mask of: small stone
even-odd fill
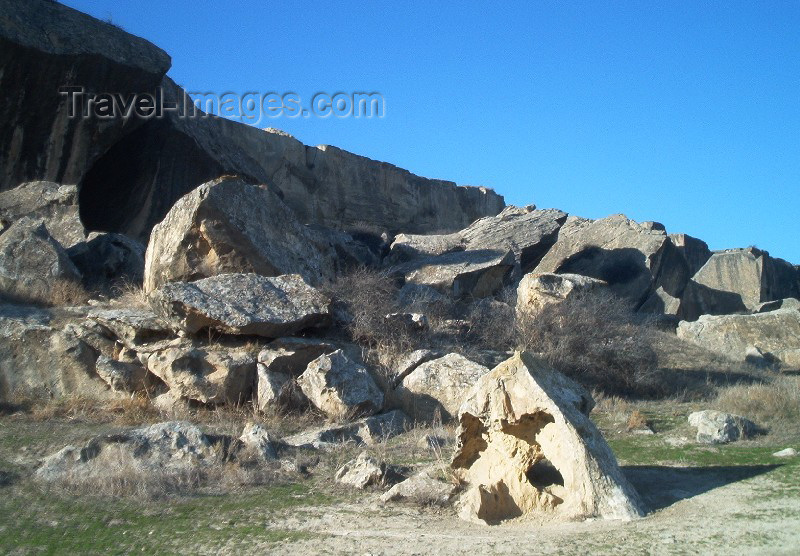
[[[793,448],[788,448],[781,450],[772,454],[775,457],[793,457],[797,455],[797,451]]]

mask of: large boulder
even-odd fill
[[[402,276],[406,283],[433,287],[439,292],[456,298],[465,297],[481,298],[492,295],[504,286],[514,267],[514,256],[512,251],[482,250],[453,252],[434,257],[419,259],[396,267],[391,271],[395,275]]]
[[[322,355],[310,363],[297,381],[301,390],[313,405],[329,417],[336,419],[373,415],[383,407],[384,397],[374,380],[364,366],[348,358],[342,350],[338,350],[333,353]]]
[[[123,99],[145,93],[155,96],[157,87],[172,63],[166,53],[145,40],[134,36],[109,23],[100,21],[57,2],[44,0],[3,0],[0,5],[0,65],[3,69],[2,100],[0,104],[0,191],[34,180],[47,180],[58,183],[77,184],[91,164],[122,137],[145,124],[147,120],[134,115],[108,118],[69,116],[74,103],[58,91],[66,87],[81,87],[87,93],[114,94]],[[85,97],[76,103],[79,110],[87,102]],[[106,182],[105,188],[115,188],[114,182]]]
[[[83,317],[54,314],[53,310],[38,309],[8,305],[0,305],[0,400],[10,400],[16,398],[29,398],[46,400],[68,397],[81,397],[89,399],[109,399],[118,397],[97,374],[95,364],[102,349],[113,345],[102,346],[103,338],[89,339],[82,328],[74,325]]]
[[[254,273],[266,276],[301,274],[309,283],[316,284],[333,275],[330,266],[334,253],[322,253],[292,212],[270,188],[253,185],[235,177],[222,177],[206,183],[179,199],[161,222],[153,228],[146,252],[144,290],[149,292],[168,282],[190,281],[225,273]]]
[[[505,519],[526,516],[569,520],[590,518],[629,519],[644,515],[643,503],[622,473],[611,450],[588,416],[592,403],[591,397],[579,386],[550,367],[546,362],[527,353],[519,353],[480,378],[459,410],[458,444],[451,465],[455,474],[467,485],[459,501],[459,514],[462,518],[483,523],[497,523]]]
[[[251,274],[223,274],[191,282],[172,282],[164,285],[150,294],[152,309],[177,329],[192,334],[205,329],[210,329],[229,334],[256,335],[272,338],[289,335],[306,328],[324,326],[330,322],[329,299],[307,284],[300,275],[268,277]]]
[[[746,361],[749,348],[755,348],[763,354],[768,354],[769,359],[777,360],[790,367],[800,368],[800,311],[788,308],[762,313],[747,315],[703,315],[696,321],[691,322],[685,321],[680,322],[677,331],[678,337],[691,342],[736,361]]]
[[[694,320],[703,314],[719,315],[756,311],[761,303],[792,297],[800,297],[800,276],[794,267],[785,261],[770,256],[767,252],[752,247],[744,249],[734,249],[714,253],[705,264],[692,278],[687,287],[682,299],[680,317],[686,320]]]
[[[705,264],[712,255],[708,246],[704,241],[685,234],[669,234],[669,237],[673,244],[686,261],[687,263],[690,276],[694,276]]]
[[[25,217],[16,222],[0,236],[0,297],[51,304],[58,304],[62,295],[66,293],[64,301],[69,301],[69,288],[74,288],[76,292],[80,291],[81,275],[60,244],[54,240],[42,222]]]
[[[0,192],[0,228],[9,226],[23,217],[44,221],[49,232],[55,240],[65,248],[69,248],[85,239],[85,230],[79,219],[77,187],[73,185],[65,185],[44,181],[35,181],[22,184],[12,189]]]
[[[459,407],[472,387],[489,369],[458,354],[452,353],[442,357],[421,363],[403,378],[395,394],[408,414],[419,422],[433,422],[437,416],[445,421],[455,418]]]
[[[560,229],[557,240],[535,269],[535,273],[580,274],[605,281],[613,293],[632,302],[637,309],[659,287],[673,297],[680,298],[690,275],[687,261],[672,243],[662,227],[640,224],[620,215],[614,215],[600,220],[588,220],[570,217]]]
[[[567,218],[567,214],[558,210],[537,210],[533,207],[520,207],[508,206],[497,216],[487,216],[479,219],[463,230],[449,234],[431,235],[399,234],[391,245],[390,255],[387,260],[392,264],[459,251],[479,251],[483,250],[512,251],[524,272],[534,268],[556,240],[560,228]]]
[[[527,315],[532,316],[539,313],[547,307],[562,302],[568,298],[577,295],[582,295],[607,285],[604,281],[594,278],[573,274],[530,273],[525,275],[518,285],[516,310],[519,315]]]
[[[206,404],[241,404],[250,399],[255,381],[256,369],[256,357],[246,349],[233,349],[220,346],[198,347],[187,344],[182,346],[166,348],[143,356],[147,370],[162,380],[174,395]]]
[[[99,481],[117,476],[127,481],[141,479],[148,474],[158,474],[162,477],[191,473],[200,468],[221,463],[218,452],[208,437],[196,426],[186,422],[166,422],[94,437],[82,446],[69,445],[44,459],[34,476],[38,480],[50,482],[55,481],[68,481],[76,483]]]
[[[748,438],[760,432],[759,428],[751,421],[743,417],[714,410],[705,410],[691,413],[688,418],[689,424],[697,429],[696,441],[700,443],[711,444],[722,444]]]

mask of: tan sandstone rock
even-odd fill
[[[574,274],[530,273],[524,276],[517,289],[517,302],[516,309],[519,314],[535,315],[541,312],[545,307],[559,303],[574,295],[587,292],[607,285],[604,281],[595,278]]]
[[[582,388],[533,355],[523,352],[502,363],[479,380],[459,410],[459,442],[451,465],[456,475],[468,485],[459,502],[459,515],[464,519],[490,524],[511,518],[526,516],[548,519],[582,519],[594,517],[610,519],[631,519],[645,514],[638,495],[622,474],[613,454],[600,433],[587,416],[594,402]]]

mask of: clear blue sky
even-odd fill
[[[637,220],[658,220],[671,232],[684,232],[705,239],[713,249],[756,245],[799,265],[800,259],[800,1],[705,2],[677,1],[469,3],[465,2],[271,2],[66,0],[65,4],[114,23],[157,44],[173,57],[171,76],[187,89],[219,91],[297,92],[305,101],[318,92],[378,91],[387,99],[385,119],[279,118],[263,124],[284,129],[308,144],[331,144],[371,158],[388,161],[423,176],[495,188],[511,204],[534,204],[593,218],[621,212]]]

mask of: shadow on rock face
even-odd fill
[[[661,510],[681,501],[729,484],[758,476],[781,466],[779,465],[748,465],[743,466],[681,467],[659,466],[625,466],[621,468],[625,476],[638,492],[647,506],[652,511]]]

